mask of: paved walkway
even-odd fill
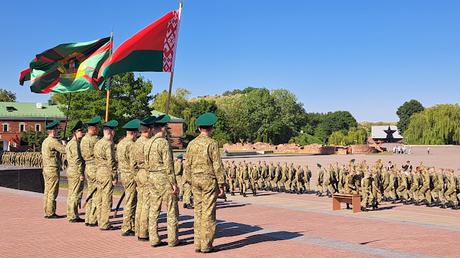
[[[354,214],[347,210],[331,212],[331,199],[307,195],[294,195],[274,193],[263,193],[259,196],[243,198],[239,196],[231,197],[232,201],[218,204],[218,234],[214,245],[221,251],[211,254],[195,254],[193,246],[193,213],[189,210],[180,209],[180,238],[185,241],[186,245],[173,248],[167,247],[153,248],[133,237],[122,237],[119,230],[107,232],[77,224],[70,224],[64,219],[49,220],[43,219],[41,194],[0,188],[0,257],[186,257],[369,257],[458,257],[460,253],[460,211],[401,205],[385,205],[383,210]],[[58,203],[58,214],[64,214],[65,206],[65,191],[61,191]],[[166,237],[165,220],[162,216],[161,227],[161,234]],[[121,224],[121,216],[112,220],[116,226]]]

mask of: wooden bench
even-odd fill
[[[340,210],[341,208],[341,203],[344,203],[351,204],[353,213],[356,213],[361,211],[361,198],[359,194],[339,194],[337,193],[332,195],[332,206],[333,210]]]

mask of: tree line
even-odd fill
[[[295,143],[300,145],[317,144],[347,145],[365,143],[370,133],[370,128],[373,123],[358,123],[349,111],[339,111],[323,113],[307,112],[295,95],[287,89],[248,88],[227,91],[219,95],[190,98],[191,92],[183,88],[177,88],[171,97],[170,114],[185,119],[184,141],[187,142],[197,135],[195,120],[198,115],[205,112],[215,112],[219,119],[215,129],[214,136],[221,144],[243,142],[262,142],[274,144]],[[399,118],[397,125],[407,144],[460,144],[460,106],[456,104],[437,105],[426,109],[418,100],[409,100],[399,107],[396,113]],[[113,76],[111,83],[111,92],[109,113],[110,119],[117,119],[121,125],[134,118],[147,117],[153,109],[164,113],[168,93],[164,91],[151,95],[153,84],[141,76],[136,77],[133,72]],[[105,116],[106,91],[87,91],[71,94],[53,94],[48,103],[59,105],[60,110],[69,117],[66,135],[70,136],[70,128],[79,120],[88,120],[95,115]],[[25,144],[38,146],[45,135],[25,132],[22,140]],[[14,92],[0,89],[0,101],[17,101]]]

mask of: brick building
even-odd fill
[[[20,136],[22,132],[29,131],[38,131],[42,132],[45,130],[45,126],[47,122],[57,119],[61,120],[63,124],[66,116],[59,110],[57,105],[51,105],[39,103],[25,102],[0,102],[0,151],[14,151],[20,149]]]

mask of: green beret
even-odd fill
[[[128,131],[134,131],[138,130],[139,127],[141,122],[139,119],[134,119],[130,121],[125,124],[122,128],[127,130]]]
[[[78,130],[83,128],[83,125],[82,121],[79,120],[74,126],[71,130],[73,132],[77,131]]]
[[[107,127],[113,129],[117,127],[118,125],[118,121],[116,120],[111,120],[107,122],[103,125],[103,127]]]
[[[205,113],[199,116],[196,121],[196,125],[199,127],[210,127],[214,125],[217,121],[217,117],[214,113],[208,112],[209,113]]]
[[[154,123],[158,125],[164,125],[168,123],[171,119],[169,115],[160,115],[155,121]]]
[[[58,120],[53,120],[53,121],[47,124],[46,125],[46,129],[49,130],[56,128],[58,126],[59,126],[60,121]]]
[[[155,116],[150,116],[145,118],[139,123],[144,126],[149,126],[153,125],[155,121],[158,118]]]
[[[100,116],[96,116],[94,117],[88,122],[86,123],[89,125],[93,126],[99,124],[101,122],[101,118]]]

